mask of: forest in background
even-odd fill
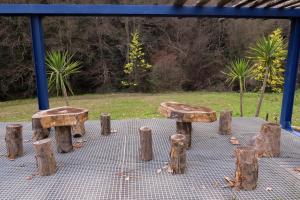
[[[115,92],[122,91],[121,82],[125,75],[123,69],[128,60],[128,50],[132,32],[138,29],[144,46],[146,59],[152,66],[151,77],[153,84],[153,91],[198,90],[224,91],[237,89],[233,87],[228,87],[224,82],[226,78],[221,72],[234,58],[244,57],[252,44],[261,37],[270,33],[278,27],[282,28],[285,39],[288,40],[289,26],[289,20],[279,20],[223,19],[201,18],[162,18],[136,17],[132,18],[124,17],[45,17],[43,21],[46,50],[67,50],[75,54],[75,59],[81,61],[83,67],[80,73],[72,76],[71,81],[75,94],[90,93]],[[35,84],[34,69],[32,59],[31,36],[29,19],[24,17],[0,17],[0,100],[31,97],[35,95]],[[118,4],[122,3],[161,4],[172,3],[172,0],[101,0],[65,0],[61,1],[55,0],[0,0],[1,3],[106,3]],[[250,84],[249,89],[255,90],[255,84]],[[195,2],[190,0],[191,5]]]

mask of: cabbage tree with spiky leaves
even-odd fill
[[[63,52],[55,51],[50,51],[52,52],[47,52],[46,61],[48,80],[48,89],[51,91],[56,91],[58,97],[62,93],[66,106],[70,105],[69,104],[68,97],[68,92],[70,92],[73,96],[74,94],[69,81],[70,76],[72,75],[80,72],[81,64],[79,61],[72,61],[74,54],[71,54],[67,51]]]
[[[232,61],[228,67],[226,68],[228,69],[227,72],[221,72],[227,76],[226,82],[230,85],[237,81],[239,82],[240,98],[240,115],[242,118],[243,114],[243,96],[244,92],[246,89],[246,80],[247,78],[251,78],[252,73],[252,69],[250,66],[249,61],[248,61],[244,59],[237,59],[233,61]]]

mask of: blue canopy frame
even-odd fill
[[[71,4],[0,4],[0,16],[30,16],[31,22],[32,42],[36,81],[39,109],[44,110],[49,108],[48,89],[45,62],[45,52],[43,31],[42,22],[42,17],[47,16],[121,16],[134,17],[138,16],[147,17],[204,17],[227,18],[254,18],[277,19],[290,19],[291,26],[286,67],[284,89],[281,112],[280,123],[283,129],[290,131],[299,136],[300,134],[292,130],[291,125],[292,116],[297,77],[300,46],[300,9],[259,8],[239,7],[204,7],[188,6],[160,5],[117,5],[105,4],[101,5]]]

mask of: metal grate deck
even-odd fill
[[[10,162],[5,156],[6,152],[4,139],[6,123],[0,123],[0,199],[141,199],[240,199],[300,199],[300,173],[294,172],[293,168],[300,165],[300,139],[283,131],[282,140],[282,153],[280,158],[259,159],[259,177],[258,188],[253,191],[237,191],[221,187],[225,185],[224,176],[234,177],[235,161],[233,154],[234,146],[229,143],[229,136],[222,136],[217,134],[218,122],[208,124],[202,123],[193,123],[192,147],[187,153],[187,172],[183,175],[172,175],[164,171],[158,174],[155,172],[168,162],[170,149],[169,136],[175,132],[175,121],[164,119],[141,119],[137,120],[128,120],[112,121],[112,128],[119,131],[107,137],[100,135],[100,125],[98,121],[87,121],[86,126],[86,132],[84,147],[67,154],[55,154],[59,169],[55,175],[47,177],[34,176],[32,180],[26,180],[25,177],[30,175],[36,171],[36,167],[32,143],[28,141],[24,143],[25,156]],[[242,144],[246,144],[249,139],[258,132],[263,121],[256,118],[233,118],[233,133]],[[152,129],[154,153],[154,161],[144,162],[138,160],[138,147],[139,141],[138,130],[139,126],[148,126]],[[31,123],[23,123],[23,131],[24,141],[31,139]],[[271,187],[273,191],[266,191],[266,187]],[[50,137],[54,137],[53,129]]]

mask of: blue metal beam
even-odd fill
[[[292,131],[291,124],[293,109],[295,90],[298,71],[298,67],[300,48],[300,18],[296,19],[293,19],[291,23],[291,29],[289,42],[287,62],[285,72],[285,80],[283,97],[280,122],[282,127],[283,128],[287,130]]]
[[[44,41],[43,34],[42,21],[40,16],[32,16],[31,19],[32,44],[33,48],[33,53],[35,69],[36,82],[38,99],[39,109],[41,110],[45,110],[49,108],[48,92],[47,79],[45,63],[45,56]]]
[[[141,16],[164,17],[211,17],[234,18],[293,18],[300,17],[300,9],[287,9],[265,8],[248,8],[218,7],[202,7],[188,6],[178,7],[170,5],[117,5],[105,4],[101,5],[81,4],[0,4],[0,15],[5,15],[12,16],[10,15],[25,16],[33,15],[48,16],[65,16],[69,15],[76,16],[91,16],[95,15],[104,16]]]

